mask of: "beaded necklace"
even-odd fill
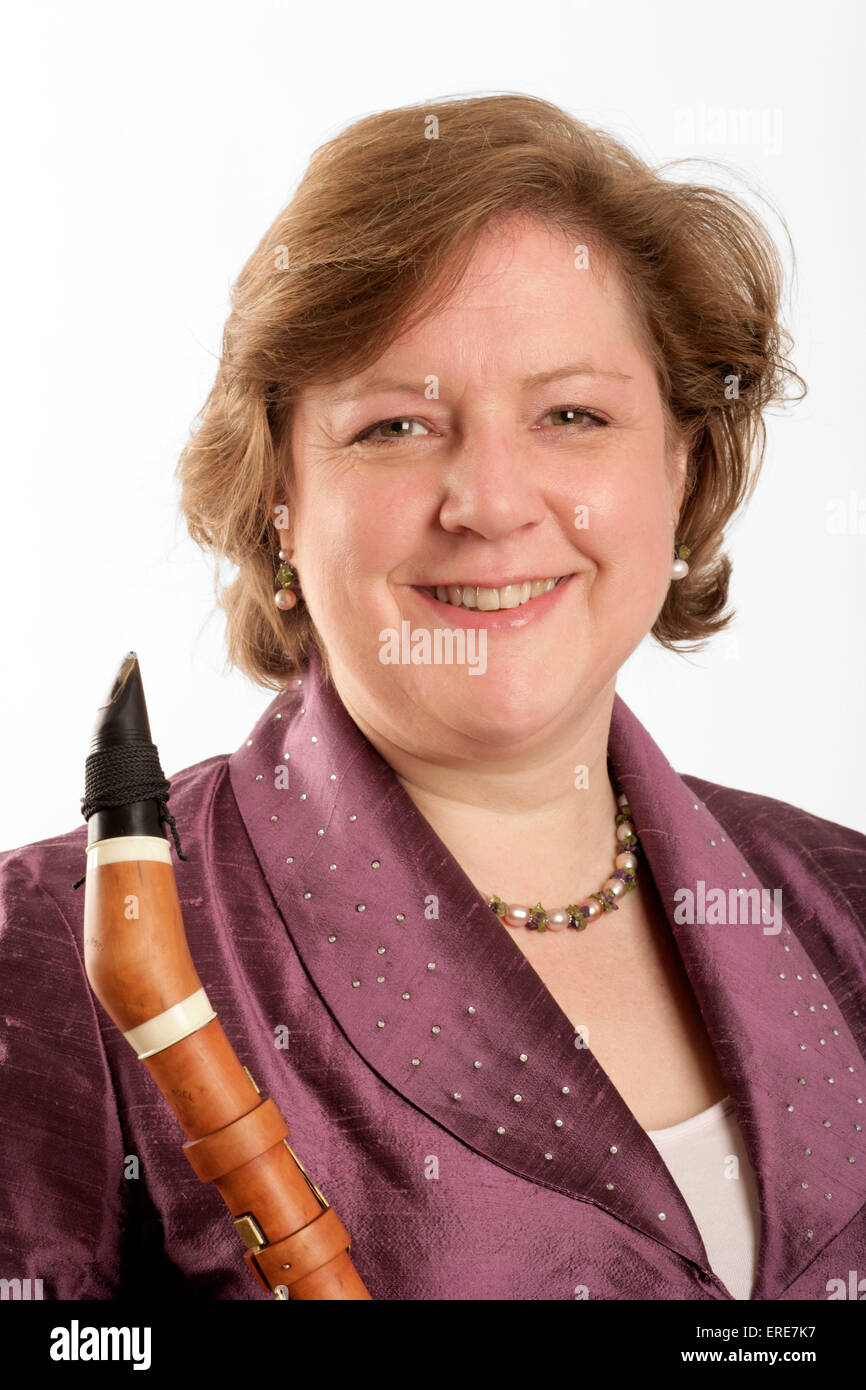
[[[632,820],[627,796],[620,792],[616,797],[617,811],[615,819],[617,852],[614,871],[599,890],[580,902],[547,912],[539,901],[534,907],[515,903],[507,904],[496,895],[488,899],[488,904],[506,925],[513,928],[525,927],[530,930],[547,931],[559,931],[568,927],[579,931],[585,929],[589,922],[609,912],[618,910],[618,900],[636,887],[637,856],[640,849],[639,842]]]

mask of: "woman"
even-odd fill
[[[374,1299],[816,1299],[866,1261],[866,1155],[863,1144],[865,837],[787,804],[677,774],[614,689],[619,668],[648,632],[667,647],[704,642],[729,621],[723,529],[752,490],[763,451],[762,413],[796,376],[783,357],[778,254],[760,222],[731,196],[665,181],[617,142],[541,100],[512,94],[390,110],[358,122],[324,147],[238,278],[216,381],[179,467],[183,510],[194,538],[239,566],[223,596],[232,661],[277,695],[238,752],[191,766],[173,778],[172,807],[189,859],[175,866],[191,949],[211,1002],[262,1088],[289,1118],[297,1151],[352,1233],[352,1258]],[[256,1297],[218,1195],[189,1175],[174,1119],[118,1031],[94,1004],[82,968],[80,905],[70,886],[83,862],[84,827],[4,856],[7,1095],[14,1190],[4,1265],[45,1281],[53,1296],[109,1298],[134,1289],[223,1298]],[[62,1032],[36,1027],[49,977]]]

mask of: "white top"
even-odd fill
[[[760,1231],[760,1218],[755,1177],[747,1155],[731,1098],[727,1097],[706,1110],[677,1125],[647,1133],[660,1154],[691,1211],[705,1245],[710,1266],[735,1299],[749,1299],[753,1286]]]

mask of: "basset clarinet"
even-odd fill
[[[180,857],[185,859],[167,802],[170,791],[152,741],[137,655],[130,651],[122,663],[106,702],[100,708],[87,762],[82,813],[89,823],[85,873],[75,886],[85,883],[84,924],[85,970],[94,995],[150,1073],[187,1136],[182,1150],[201,1182],[213,1182],[229,1210],[245,1250],[243,1257],[258,1283],[281,1300],[366,1300],[370,1297],[350,1258],[351,1239],[338,1215],[313,1182],[288,1143],[289,1128],[272,1098],[263,1098],[248,1069],[242,1065],[209,1002],[189,950],[164,822],[169,824]]]

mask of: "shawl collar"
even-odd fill
[[[731,1296],[713,1273],[694,1219],[661,1157],[589,1049],[576,1047],[571,1022],[387,765],[348,715],[313,649],[307,671],[272,702],[229,764],[231,789],[289,937],[318,992],[357,1053],[395,1091],[481,1156],[531,1181],[603,1209],[703,1270],[708,1297]],[[757,1182],[762,1218],[753,1299],[778,1298],[866,1202],[866,1157],[863,1153],[864,1064],[836,1001],[794,931],[787,884],[761,883],[744,855],[617,694],[607,750],[613,773],[629,799],[641,845],[730,1091]],[[758,924],[678,924],[676,891],[702,883],[709,889],[783,889],[778,933]]]

